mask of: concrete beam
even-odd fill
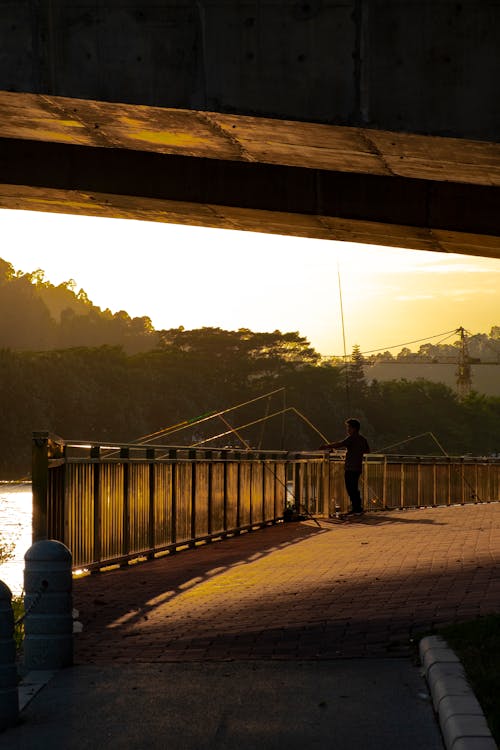
[[[253,116],[496,141],[500,131],[500,109],[498,105],[500,3],[496,0],[263,0],[79,0],[2,0],[0,18],[0,89],[151,106],[221,112]]]
[[[131,218],[370,243],[411,248],[500,257],[500,144],[184,110],[177,110],[27,94],[0,92],[0,207]]]

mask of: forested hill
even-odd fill
[[[124,312],[114,314],[93,305],[82,290],[76,293],[73,281],[56,286],[45,281],[43,271],[25,274],[15,271],[9,262],[0,262],[0,480],[29,476],[31,460],[31,437],[34,430],[48,430],[69,439],[128,442],[161,429],[284,388],[275,395],[225,415],[227,422],[243,431],[244,439],[256,449],[312,450],[324,441],[339,439],[344,435],[343,419],[357,415],[374,451],[396,444],[390,451],[424,454],[440,453],[431,431],[449,454],[492,455],[500,452],[500,398],[474,394],[461,402],[454,391],[441,383],[403,380],[380,381],[367,379],[368,365],[356,346],[351,363],[324,361],[300,333],[229,331],[214,328],[154,330],[148,317],[132,319]],[[227,431],[227,424],[216,418],[174,435],[169,444],[187,445]],[[209,446],[240,445],[235,434],[226,434]],[[493,328],[487,343],[497,345],[498,326]],[[241,427],[254,421],[252,428]]]
[[[0,479],[11,479],[29,475],[32,431],[48,430],[69,439],[131,442],[157,430],[229,407],[283,387],[287,390],[225,414],[226,423],[217,418],[176,433],[166,444],[188,445],[221,433],[211,447],[240,446],[237,436],[228,432],[228,422],[256,449],[316,450],[324,440],[311,424],[330,441],[344,437],[344,418],[356,415],[374,451],[395,445],[389,452],[438,455],[440,451],[431,431],[449,454],[491,455],[500,451],[500,399],[473,394],[462,402],[452,390],[442,384],[423,381],[366,382],[361,363],[353,363],[347,368],[318,362],[317,356],[299,334],[237,332],[204,329],[190,332],[164,331],[159,348],[127,356],[121,347],[73,348],[42,352],[0,350]],[[283,412],[288,406],[299,410]],[[252,428],[242,427],[254,421]]]
[[[148,317],[132,318],[123,310],[114,314],[108,309],[104,310],[92,304],[83,290],[76,291],[76,284],[72,279],[56,286],[45,280],[43,270],[39,269],[31,273],[17,272],[9,262],[0,258],[0,348],[41,351],[74,347],[92,347],[104,345],[121,345],[128,354],[148,350],[155,346],[158,338]]]

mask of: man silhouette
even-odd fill
[[[354,515],[359,516],[363,513],[362,502],[359,487],[359,481],[362,471],[363,455],[370,452],[369,445],[365,437],[360,434],[360,423],[358,419],[350,418],[345,421],[347,433],[347,437],[343,440],[323,445],[319,448],[327,450],[346,448],[344,477],[346,490],[350,499],[351,505],[351,511],[346,515]]]

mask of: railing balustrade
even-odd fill
[[[72,551],[74,568],[98,569],[107,566],[126,563],[133,558],[148,557],[275,523],[282,519],[286,507],[293,505],[296,513],[327,517],[349,509],[344,486],[342,456],[316,452],[250,451],[224,450],[163,446],[66,441],[47,432],[35,432],[33,436],[32,484],[33,488],[33,542],[48,537],[62,542]],[[500,501],[500,461],[496,459],[370,455],[365,459],[361,485],[365,508],[375,510]]]

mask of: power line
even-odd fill
[[[377,349],[369,350],[359,353],[363,356],[369,354],[375,353],[407,346],[412,344],[419,343],[441,337],[446,336],[450,336],[457,333],[457,329],[453,329],[453,330],[430,336],[416,340],[410,341],[395,345],[382,347]],[[320,358],[325,359],[338,358],[342,358],[342,355],[325,355]]]

